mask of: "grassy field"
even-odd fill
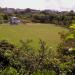
[[[0,25],[0,40],[6,40],[10,41],[10,42],[15,44],[18,45],[21,43],[18,41],[23,40],[25,41],[27,39],[32,39],[33,40],[32,45],[32,46],[37,47],[39,42],[39,39],[41,39],[47,42],[47,44],[51,46],[52,47],[56,48],[57,45],[59,45],[57,44],[61,42],[60,35],[59,36],[58,32],[66,31],[64,32],[68,31],[68,30],[62,27],[54,26],[56,25],[46,24],[38,24],[40,23],[36,24],[30,23],[32,24],[18,25],[12,25],[6,24]]]

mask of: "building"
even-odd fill
[[[10,24],[17,24],[21,23],[21,20],[17,17],[11,17],[10,20]]]

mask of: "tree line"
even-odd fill
[[[64,11],[58,12],[60,11],[45,10],[41,11],[43,10],[39,11],[41,10],[35,10],[27,8],[28,9],[22,10],[20,12],[20,8],[19,10],[17,9],[13,9],[13,10],[10,14],[9,11],[4,12],[6,11],[4,11],[5,9],[2,10],[2,8],[0,8],[1,12],[0,10],[0,20],[9,20],[11,16],[16,16],[23,20],[23,21],[28,22],[42,23],[47,23],[54,24],[62,26],[67,26],[65,27],[69,26],[73,21],[74,23],[75,17],[75,12],[73,10],[69,11]],[[8,9],[8,8],[7,7],[7,9]],[[10,10],[10,9],[9,8],[9,10]]]

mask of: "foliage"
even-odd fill
[[[0,74],[3,75],[19,75],[16,70],[17,69],[15,69],[12,67],[8,67],[4,69]]]
[[[40,70],[40,72],[44,71],[46,69],[47,70],[51,70],[51,68],[55,71],[57,70],[52,68],[55,68],[53,66],[53,62],[52,64],[49,57],[50,55],[50,49],[47,47],[45,42],[41,40],[40,39],[40,43],[39,52],[37,54],[35,53],[32,47],[29,47],[31,46],[27,44],[31,42],[30,41],[24,42],[22,40],[21,44],[22,42],[22,46],[19,48],[18,48],[4,40],[5,41],[1,41],[0,44],[0,59],[1,57],[0,62],[0,66],[1,64],[0,69],[4,71],[0,72],[3,74],[13,75],[11,74],[17,75],[17,71],[18,73],[18,74],[22,75],[27,74],[29,75],[32,74],[37,71]]]
[[[75,32],[73,28],[72,30],[73,26],[70,26],[70,30],[69,33],[68,33],[62,36],[66,36],[61,39],[65,39],[63,41],[59,46],[58,51],[61,62],[60,66],[62,73],[65,73],[65,75],[74,75],[75,74],[74,70],[75,72],[75,59],[74,61],[75,57]]]
[[[75,38],[68,38],[66,41],[65,38],[67,37],[71,34],[69,33],[74,34],[74,32],[70,31],[72,32],[65,34],[63,34],[59,33],[62,35],[62,39],[65,39],[60,43],[60,44],[57,51],[56,52],[54,56],[54,53],[53,48],[52,48],[46,45],[48,44],[44,43],[46,42],[41,40],[39,42],[39,47],[37,49],[38,52],[36,54],[35,50],[37,50],[33,47],[32,47],[30,43],[32,43],[32,40],[23,41],[23,40],[20,41],[21,43],[20,47],[17,47],[14,45],[5,40],[0,41],[0,73],[4,75],[64,75],[62,74],[67,75],[74,75],[75,73],[75,49],[74,51],[75,47],[74,49]]]
[[[74,19],[75,21],[75,12],[72,10],[68,12],[69,11],[63,11],[65,12],[61,11],[63,12],[49,10],[43,10],[39,11],[41,10],[36,10],[28,8],[24,10],[19,9],[21,10],[10,8],[12,9],[8,8],[0,8],[1,11],[0,12],[4,14],[2,15],[1,15],[4,21],[5,20],[9,20],[11,16],[16,16],[23,20],[23,23],[25,19],[27,23],[28,22],[42,23],[47,23],[54,24],[62,26],[69,27],[69,26],[73,21]],[[10,12],[8,11],[13,10]]]

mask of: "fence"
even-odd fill
[[[9,23],[9,20],[0,20],[0,24],[7,23]]]

